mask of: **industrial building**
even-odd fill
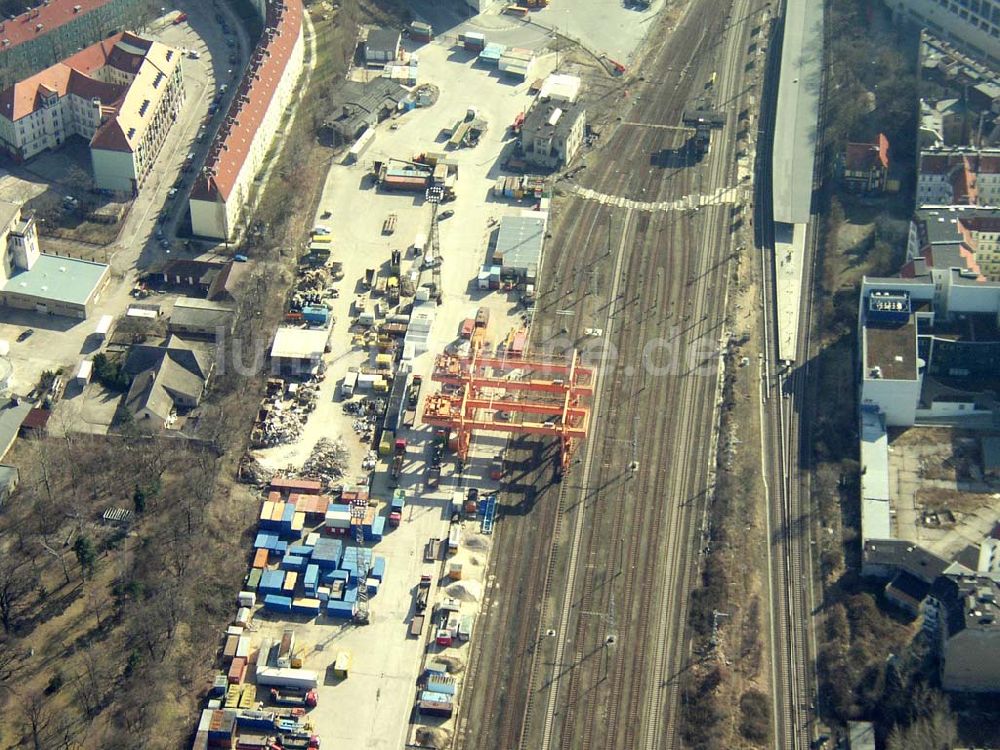
[[[324,328],[282,328],[277,329],[270,354],[273,368],[279,372],[298,373],[316,372],[322,365],[322,357],[328,346],[330,331]]]
[[[557,102],[537,101],[526,115],[519,134],[519,141],[524,160],[529,164],[538,167],[551,169],[570,163],[583,141],[586,121],[586,111],[580,104]]]
[[[335,99],[331,106],[331,116],[323,123],[327,138],[334,144],[348,143],[355,140],[367,129],[372,129],[379,123],[387,119],[398,109],[400,104],[408,95],[407,90],[397,82],[383,77],[364,84],[352,81],[342,81],[335,91]]]
[[[232,305],[199,298],[181,298],[176,301],[168,323],[168,332],[184,336],[218,340],[232,333],[236,319],[236,312]]]
[[[46,150],[58,148],[73,134],[89,141],[94,180],[98,188],[130,196],[136,194],[149,173],[170,128],[177,119],[184,97],[180,52],[162,44],[124,32],[97,43],[48,68],[5,89],[0,95],[0,146],[16,161],[25,161]]]
[[[33,216],[23,214],[20,206],[0,201],[0,248],[4,253],[0,271],[0,300],[2,306],[50,314],[84,319],[90,315],[110,277],[108,265],[66,257],[43,254],[39,251],[37,228]]]
[[[495,245],[492,254],[492,264],[500,267],[501,278],[515,277],[520,281],[531,284],[535,283],[543,252],[546,230],[547,214],[543,212],[524,211],[519,215],[510,215],[501,217]]]
[[[399,30],[381,27],[370,30],[364,45],[365,64],[370,65],[381,66],[399,59],[402,49],[402,35]]]
[[[142,28],[149,19],[155,6],[141,0],[48,0],[0,24],[0,91],[23,79],[116,32],[129,28]]]
[[[235,286],[238,282],[240,274],[237,269],[237,265],[232,260],[222,261],[194,259],[172,259],[157,269],[149,273],[148,278],[151,282],[180,290],[192,296],[203,296],[208,299],[219,301],[235,299]]]
[[[276,0],[265,5],[255,5],[263,14],[264,28],[226,117],[212,144],[202,173],[194,184],[189,201],[193,234],[227,241],[235,236],[239,217],[249,201],[254,178],[262,168],[301,72],[303,60],[302,7],[301,0]]]
[[[137,426],[146,430],[157,431],[169,426],[172,418],[178,411],[198,407],[212,370],[212,365],[208,357],[193,349],[167,345],[163,346],[136,345],[131,347],[122,367],[133,379],[123,406],[131,415]]]
[[[927,28],[936,35],[950,42],[967,53],[995,65],[1000,64],[1000,6],[988,0],[969,2],[965,0],[950,3],[943,0],[893,0],[889,5],[898,20],[904,19]]]

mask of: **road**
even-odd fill
[[[491,585],[467,678],[458,737],[459,747],[547,748],[679,748],[680,685],[689,657],[685,628],[689,593],[697,572],[704,508],[711,494],[720,370],[719,350],[726,340],[727,272],[735,252],[731,204],[718,202],[687,210],[646,210],[628,205],[676,204],[688,196],[710,196],[736,185],[737,112],[749,105],[748,45],[752,29],[760,24],[763,2],[699,0],[645,67],[645,80],[629,85],[630,96],[620,102],[620,121],[578,176],[578,188],[625,200],[588,201],[563,181],[551,246],[543,266],[541,295],[534,328],[536,347],[560,341],[583,348],[598,343],[583,336],[586,328],[602,329],[605,348],[617,354],[599,363],[594,428],[577,465],[560,485],[552,482],[552,454],[529,442],[513,456],[518,463],[515,487],[504,497]],[[682,161],[691,157],[679,126],[683,110],[705,96],[728,116],[724,129],[712,135],[712,152],[700,163],[662,168],[652,156],[670,147]]]

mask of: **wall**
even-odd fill
[[[861,399],[863,404],[876,404],[885,415],[886,426],[910,426],[915,423],[917,406],[920,394],[922,378],[911,381],[866,378],[862,380]]]
[[[99,188],[134,195],[137,190],[135,164],[132,153],[119,151],[98,149],[91,149],[91,158],[95,184]]]
[[[189,202],[191,212],[193,232],[195,235],[223,239],[229,235],[230,223],[227,216],[227,205],[223,202],[198,200],[192,198]]]
[[[987,630],[977,630],[965,629],[944,643],[944,663],[942,675],[942,686],[947,690],[970,691],[995,691],[1000,689],[1000,630],[994,628]]]

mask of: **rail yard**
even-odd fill
[[[720,362],[732,325],[726,314],[727,274],[750,227],[741,227],[740,208],[751,197],[736,154],[746,152],[745,132],[755,130],[758,75],[764,63],[752,53],[768,46],[769,5],[737,2],[727,17],[718,3],[695,3],[647,65],[644,80],[631,90],[613,137],[589,162],[562,209],[535,320],[536,334],[584,340],[586,330],[602,329],[616,357],[601,371],[595,406],[595,432],[581,461],[563,484],[552,484],[552,465],[538,445],[526,445],[514,454],[524,468],[516,483],[533,489],[508,493],[497,540],[491,606],[469,674],[505,674],[505,680],[467,681],[471,704],[459,728],[462,747],[679,747],[679,678],[689,663],[685,629],[688,596],[704,542],[703,513],[712,482]],[[728,117],[703,160],[683,159],[677,168],[650,168],[652,154],[684,152],[682,113],[715,102]],[[668,341],[670,361],[653,374],[644,360],[652,339]],[[685,206],[679,210],[648,210],[656,203]]]

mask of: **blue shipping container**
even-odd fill
[[[315,587],[318,583],[319,579],[319,567],[314,564],[309,564],[306,568],[303,582],[305,586],[311,586]]]
[[[357,601],[358,595],[358,590],[357,585],[352,585],[345,589],[344,594],[343,601],[353,603]]]
[[[324,306],[319,306],[305,305],[301,310],[303,318],[306,322],[315,325],[326,325],[329,315],[329,310]]]
[[[331,617],[347,619],[353,618],[356,610],[356,605],[352,602],[347,602],[336,600],[331,600],[327,602],[327,615]]]
[[[300,544],[289,546],[288,554],[304,557],[309,557],[313,551],[313,547]]]
[[[292,607],[292,597],[270,594],[264,597],[264,608],[277,611],[290,612]]]
[[[370,576],[377,579],[381,582],[384,577],[386,569],[386,558],[382,556],[375,556],[373,562],[370,572]]]
[[[421,694],[420,700],[430,702],[434,702],[449,703],[453,702],[453,696],[443,693],[427,690],[423,690]]]
[[[290,554],[286,554],[282,559],[279,566],[283,570],[299,571],[306,567],[306,562],[304,558]]]

